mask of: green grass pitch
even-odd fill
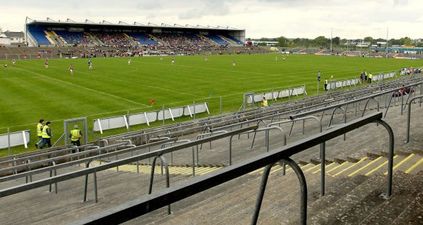
[[[7,68],[0,66],[0,133],[4,133],[8,127],[12,130],[31,129],[31,141],[35,140],[35,124],[41,118],[53,121],[54,141],[63,131],[63,119],[88,116],[90,126],[94,118],[155,110],[163,106],[168,107],[182,106],[194,102],[203,102],[210,98],[211,113],[219,113],[219,96],[222,96],[223,111],[235,111],[241,106],[243,93],[250,91],[258,91],[266,89],[290,87],[305,84],[309,95],[316,94],[316,81],[317,71],[321,71],[322,80],[320,89],[322,90],[323,81],[333,75],[335,79],[344,79],[358,77],[360,72],[364,70],[374,73],[397,70],[403,67],[419,67],[423,65],[423,61],[373,58],[299,55],[284,55],[266,54],[262,55],[236,55],[208,56],[206,61],[204,56],[176,56],[174,64],[170,63],[173,57],[146,57],[132,58],[130,66],[127,58],[92,58],[94,69],[88,70],[88,59],[49,59],[49,69],[44,68],[44,60],[18,60],[15,66],[10,61],[0,60],[1,65],[8,64]],[[72,76],[68,69],[70,64],[74,64],[75,72]],[[156,103],[153,107],[149,105],[149,99],[155,99]]]

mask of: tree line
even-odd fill
[[[323,36],[319,36],[313,39],[303,38],[287,38],[283,36],[277,38],[262,38],[258,40],[263,41],[277,41],[277,46],[282,47],[304,47],[308,48],[309,47],[330,48],[331,42],[330,38]],[[341,39],[340,37],[336,37],[332,38],[332,47],[346,47],[350,46],[352,47],[356,44],[354,43],[365,42],[371,45],[377,45],[377,43],[386,42],[386,39],[380,38],[374,38],[369,36],[362,39],[355,39],[351,40],[347,39]],[[388,39],[388,45],[391,46],[395,45],[402,46],[410,46],[423,47],[423,42],[417,40],[413,40],[408,37],[405,37],[397,39]]]

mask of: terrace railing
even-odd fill
[[[411,107],[413,102],[418,99],[423,99],[423,95],[419,95],[412,98],[408,101],[408,105],[407,122],[406,135],[406,139],[405,143],[409,143],[410,139],[410,133],[411,117]],[[420,107],[422,102],[423,101],[420,101]]]
[[[306,224],[307,212],[307,185],[304,174],[301,169],[291,158],[291,156],[317,145],[321,146],[320,150],[323,159],[325,158],[325,142],[339,136],[368,124],[375,123],[382,125],[387,131],[389,135],[388,170],[386,193],[382,197],[389,198],[392,193],[392,178],[393,166],[394,144],[394,135],[392,129],[386,122],[382,120],[382,113],[375,113],[355,120],[343,125],[337,126],[331,129],[278,149],[271,151],[203,176],[194,178],[189,182],[183,183],[165,190],[128,202],[99,214],[91,216],[77,222],[77,224],[115,224],[125,222],[167,205],[194,195],[205,190],[209,189],[249,173],[260,168],[265,167],[265,171],[263,175],[254,213],[252,220],[252,224],[256,224],[257,222],[269,174],[272,167],[275,163],[285,163],[292,167],[300,182],[301,195],[300,206],[300,218],[301,224]],[[321,160],[321,194],[324,195],[325,183],[325,169],[324,160]],[[94,172],[93,169],[89,170],[87,170],[79,173],[85,174]],[[0,192],[1,196],[8,193]]]
[[[89,165],[93,160],[119,154],[122,152],[113,152],[87,158],[81,160],[77,160],[61,164],[51,166],[47,168],[41,168],[36,172],[44,172],[49,171],[52,176],[55,169],[62,168],[66,166],[78,164],[84,162],[86,163],[87,168],[72,172],[50,177],[8,188],[0,190],[0,198],[44,186],[56,184],[63,181],[79,177],[85,176],[84,201],[86,200],[87,195],[88,175],[92,174],[94,178],[94,188],[95,200],[97,203],[97,172],[132,163],[137,163],[141,160],[152,158],[159,158],[166,154],[185,149],[194,147],[212,141],[236,135],[253,130],[257,129],[257,126],[252,126],[237,130],[219,134],[201,139],[169,147],[124,158],[102,164],[97,166],[89,167]],[[4,181],[14,179],[18,177],[26,176],[34,173],[36,170],[1,178],[0,181]],[[133,152],[144,148],[147,146],[135,146],[120,151]],[[192,157],[193,167],[195,167],[194,162],[194,154]],[[170,174],[166,173],[167,180]],[[150,175],[154,177],[154,174]]]
[[[144,130],[143,132],[133,132],[123,135],[117,135],[111,138],[118,138],[124,136],[130,135],[134,137],[139,136],[143,136],[147,139],[155,136],[170,132],[176,132],[176,134],[186,134],[195,131],[218,130],[231,128],[239,126],[233,124],[249,124],[265,119],[273,120],[276,118],[289,115],[304,113],[318,109],[319,110],[339,104],[345,103],[351,100],[358,102],[367,100],[367,98],[375,98],[378,96],[385,95],[385,104],[379,99],[381,108],[384,105],[386,109],[385,117],[390,106],[395,99],[392,99],[392,92],[396,91],[402,82],[414,87],[420,85],[420,91],[423,87],[421,78],[419,76],[415,77],[408,77],[404,80],[396,80],[363,89],[351,91],[353,93],[332,93],[325,95],[312,97],[294,103],[286,104],[275,104],[265,109],[251,109],[238,112],[234,114],[226,114],[188,122],[182,123],[177,126],[173,125],[164,127]]]

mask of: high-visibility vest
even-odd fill
[[[49,126],[47,125],[45,125],[42,130],[42,138],[51,138],[51,137],[47,132],[47,131],[49,128]]]
[[[74,129],[70,131],[71,135],[71,141],[78,141],[81,137],[80,130],[78,129]]]
[[[37,126],[37,136],[40,137],[42,136],[43,128],[43,124],[42,123],[38,123]]]
[[[373,75],[370,73],[368,76],[369,79],[372,79]]]
[[[262,106],[265,107],[269,106],[268,105],[268,102],[265,98],[262,102]]]

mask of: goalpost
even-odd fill
[[[69,145],[70,143],[70,130],[74,129],[74,125],[78,125],[78,127],[81,131],[83,135],[81,142],[81,144],[87,144],[88,142],[88,127],[87,118],[85,117],[79,117],[81,118],[76,118],[64,120],[64,134],[65,146]]]

